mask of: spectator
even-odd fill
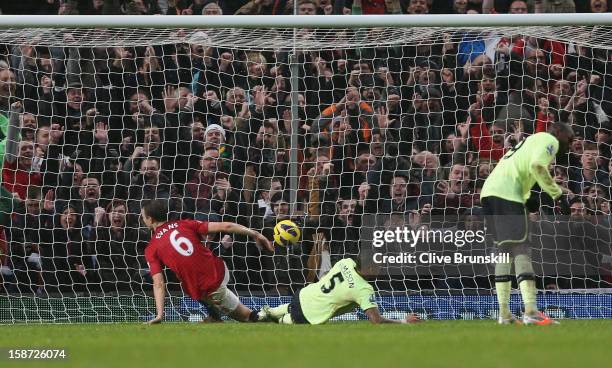
[[[178,200],[178,192],[176,188],[166,176],[160,171],[159,159],[152,157],[148,157],[140,160],[138,172],[132,172],[131,166],[125,165],[122,173],[120,177],[123,185],[129,186],[128,201],[128,213],[132,215],[140,213],[141,201],[148,199],[170,199],[171,203],[169,207],[171,211],[169,218],[179,218],[183,214],[183,210],[182,202]],[[137,147],[136,153],[140,153],[138,149],[143,147]]]
[[[20,123],[19,133],[23,141],[28,141],[36,144],[36,138],[35,136],[38,125],[37,121],[36,116],[31,113],[25,112],[19,117]],[[6,136],[0,143],[0,159],[3,164],[4,162],[4,157],[6,146],[6,142],[8,138]],[[40,164],[34,163],[35,172],[40,170]],[[7,128],[9,127],[7,123]]]
[[[315,166],[308,171],[308,186],[309,194],[307,215],[311,217],[320,217],[322,222],[330,224],[332,222],[326,217],[335,215],[335,204],[338,197],[337,176],[333,174],[334,170],[334,166],[330,161],[329,157],[323,154],[319,154],[316,159]]]
[[[87,232],[91,231],[95,221],[95,215],[98,208],[104,208],[107,201],[101,198],[101,192],[100,183],[97,177],[91,175],[83,177],[78,191],[79,195],[78,199],[81,201],[82,214],[81,223]]]
[[[425,0],[409,0],[408,2],[408,6],[406,11],[408,14],[412,14],[416,15],[421,14],[425,14],[429,13],[429,3]]]
[[[204,133],[205,137],[204,144],[205,148],[210,147],[218,149],[220,154],[219,156],[221,164],[222,169],[227,172],[233,172],[234,168],[232,165],[232,152],[233,150],[231,145],[226,142],[226,133],[225,129],[220,126],[216,124],[210,124],[206,129]]]
[[[318,6],[318,1],[316,0],[298,0],[297,3],[297,15],[315,15],[317,14]],[[288,1],[287,3],[288,5],[293,3],[294,2]],[[292,7],[291,5],[290,10]]]
[[[473,176],[477,178],[478,179],[486,179],[489,175],[493,168],[493,166],[491,162],[487,160],[483,160],[478,162],[477,166],[476,175]]]
[[[602,203],[607,202],[608,197],[603,185],[598,184],[594,184],[586,189],[585,187],[585,192],[583,193],[583,197],[588,209],[594,213],[599,214],[601,207]]]
[[[386,214],[397,213],[405,213],[409,211],[418,209],[418,194],[409,192],[408,178],[399,173],[392,178],[391,182],[390,197],[381,199],[378,206],[378,213]]]
[[[431,203],[431,197],[434,193],[434,185],[437,179],[440,177],[439,172],[441,167],[439,157],[428,151],[422,151],[412,156],[412,161],[415,165],[415,167],[412,171],[416,183],[420,183],[420,203]]]
[[[594,184],[601,183],[605,183],[607,178],[604,171],[598,169],[597,160],[599,152],[595,143],[590,142],[585,143],[580,158],[580,167],[572,171],[572,175],[570,177],[570,187],[574,193],[579,194],[583,193],[585,188],[589,187]]]
[[[98,273],[101,280],[101,287],[103,291],[131,291],[137,289],[140,278],[140,270],[147,268],[144,259],[144,252],[145,240],[150,236],[141,230],[128,229],[127,213],[128,209],[126,203],[120,200],[112,200],[106,208],[96,207],[94,230],[88,239],[97,263]]]
[[[11,108],[6,150],[4,157],[4,162],[2,176],[2,185],[10,192],[17,194],[22,200],[26,200],[26,194],[28,186],[38,186],[42,185],[42,175],[38,172],[32,170],[34,155],[34,143],[29,141],[18,141],[17,135],[20,113],[22,109],[21,103],[17,102],[12,104]]]
[[[238,15],[269,15],[274,14],[276,8],[274,0],[251,0],[241,7],[235,14]]]
[[[92,15],[103,15],[104,0],[90,0],[89,4],[85,10],[86,11],[81,11],[81,14]]]
[[[399,4],[394,1],[374,0],[353,0],[352,7],[352,15],[371,14],[383,14],[391,12],[396,5],[401,12],[401,8],[399,8]]]
[[[521,0],[515,0],[510,3],[508,14],[525,14],[529,12],[528,9],[527,4],[525,1]]]
[[[348,134],[353,136],[348,138],[347,141],[357,144],[357,153],[361,153],[367,149],[367,144],[371,141],[372,129],[374,127],[373,116],[373,109],[368,103],[361,100],[358,89],[354,87],[349,87],[346,91],[346,96],[340,100],[337,104],[333,104],[322,112],[316,123],[312,127],[312,133],[317,135],[320,131],[329,132],[333,127],[333,117],[340,116],[346,109],[345,116],[349,124],[345,124],[347,129],[349,125],[351,130]]]
[[[67,1],[60,1],[59,4],[58,15],[77,15],[79,14],[77,2],[73,0],[69,0]]]
[[[203,6],[202,9],[202,15],[206,15],[210,16],[215,15],[223,15],[223,11],[219,4],[215,2],[209,2]]]
[[[145,116],[149,121],[151,115],[156,111],[151,104],[149,97],[144,90],[138,90],[131,94],[126,104],[126,113],[122,114],[123,120],[115,119],[111,120],[109,128],[110,132],[109,138],[111,143],[127,143],[136,144],[136,133],[137,129],[142,129],[145,125]],[[128,157],[131,152],[126,151],[124,155]]]
[[[9,123],[10,97],[14,95],[16,90],[15,79],[15,74],[7,67],[0,66],[0,153],[3,155],[5,151],[6,139],[8,132]]]
[[[194,170],[199,170],[199,162],[204,152],[206,141],[205,127],[200,120],[195,120],[187,126],[181,127],[179,131],[179,142],[177,146],[178,153],[173,172],[173,181],[180,183],[186,182]]]
[[[185,194],[188,208],[193,208],[195,211],[195,219],[202,219],[212,214],[219,216],[223,215],[232,216],[236,216],[240,199],[240,195],[238,191],[233,189],[229,182],[227,174],[220,170],[219,153],[218,149],[214,147],[207,147],[200,161],[200,171],[195,174],[187,184],[185,190]]]
[[[579,129],[585,138],[593,141],[596,130],[593,128],[600,125],[595,112],[595,107],[592,100],[588,94],[588,82],[586,78],[579,81],[575,84],[575,90],[571,93],[571,85],[567,82],[562,82],[562,86],[556,88],[559,92],[555,94],[560,104],[557,119],[560,121],[567,121],[575,124],[574,130]],[[567,104],[563,105],[564,101]]]
[[[160,162],[160,169],[165,176],[169,178],[171,175],[172,169],[174,166],[174,161],[170,155],[173,155],[176,150],[175,148],[166,143],[165,137],[162,136],[162,130],[156,123],[152,123],[149,125],[145,126],[143,131],[141,145],[136,147],[133,152],[131,161],[127,161],[125,165],[125,170],[129,170],[129,165],[135,158],[142,157],[154,157]]]
[[[56,103],[58,114],[67,117],[66,122],[64,126],[68,132],[69,131],[73,130],[75,135],[80,130],[77,127],[80,122],[80,119],[89,108],[88,97],[83,89],[82,84],[78,81],[71,81],[67,84],[65,96],[65,101]],[[75,128],[77,129],[67,129],[70,128]]]
[[[441,180],[436,185],[436,192],[432,203],[433,209],[432,214],[446,214],[450,215],[463,213],[468,208],[472,208],[474,197],[471,191],[471,180],[469,168],[461,164],[455,164],[450,169],[448,180]]]
[[[360,184],[367,181],[367,175],[371,168],[376,164],[376,160],[375,156],[368,152],[367,152],[360,155],[355,159],[354,170],[343,170],[340,179],[340,196],[343,198],[358,198],[358,188]]]
[[[468,5],[468,1],[466,0],[454,0],[453,5],[453,10],[455,14],[466,14]]]
[[[249,156],[249,161],[255,164],[254,172],[259,176],[272,177],[276,175],[283,176],[287,176],[287,170],[288,156],[285,150],[284,141],[279,135],[277,120],[273,119],[264,121],[264,123],[260,128],[255,141],[255,145],[251,148]]]
[[[17,212],[10,226],[6,228],[7,236],[10,252],[10,260],[9,264],[16,278],[18,290],[25,293],[35,293],[36,289],[35,284],[31,281],[38,280],[41,267],[41,262],[39,246],[44,239],[41,236],[41,227],[54,215],[53,191],[48,191],[43,201],[41,188],[37,187],[29,187],[23,210]]]
[[[413,131],[414,137],[413,149],[420,151],[426,150],[439,153],[445,126],[450,126],[443,120],[441,100],[442,95],[438,89],[434,87],[429,87],[425,90],[414,94],[413,99],[412,107],[404,118],[402,126],[408,128]]]
[[[156,1],[150,0],[130,0],[122,6],[122,12],[127,15],[145,15],[160,14],[161,12],[158,5]]]
[[[63,200],[80,199],[80,193],[81,183],[85,175],[82,166],[77,162],[69,158],[65,158],[61,164],[59,184],[56,193],[57,199]]]
[[[29,112],[24,112],[21,116],[20,129],[20,133],[22,141],[23,140],[32,142],[36,142],[35,138],[35,134],[38,127],[37,119],[35,115]]]
[[[594,139],[598,146],[601,159],[612,159],[612,126],[609,121],[604,121],[595,134]]]
[[[319,115],[321,111],[321,106],[331,105],[333,102],[333,91],[335,87],[334,82],[334,74],[328,62],[323,55],[312,55],[310,58],[310,67],[306,69],[304,77],[305,90],[307,106],[306,113],[308,117],[313,117]]]
[[[590,9],[592,13],[603,13],[608,12],[608,5],[607,0],[590,0]]]
[[[535,13],[575,13],[576,11],[574,0],[563,0],[559,1],[547,0],[532,0],[530,4],[534,7]]]
[[[458,153],[463,152],[467,149],[466,145],[466,141],[461,134],[457,135],[455,131],[451,133],[447,134],[443,142],[442,143],[439,158],[440,156],[440,165],[444,167],[449,167],[455,154]]]
[[[357,201],[354,199],[341,199],[338,203],[336,210],[336,214],[333,225],[328,236],[329,240],[329,251],[332,264],[337,260],[349,256],[357,257],[359,254],[359,228],[361,224],[357,210]]]
[[[46,223],[42,232],[39,248],[41,261],[41,274],[44,284],[39,292],[47,294],[60,291],[64,294],[68,292],[79,293],[90,291],[93,283],[97,284],[93,269],[93,264],[90,257],[91,253],[81,235],[80,212],[78,205],[65,203],[59,207],[55,216]]]
[[[282,193],[283,189],[282,182],[280,178],[276,177],[272,179],[265,177],[261,177],[258,181],[257,190],[258,188],[257,203],[257,207],[253,214],[259,214],[264,220],[267,218],[276,214],[279,215],[272,210],[272,203],[271,199],[278,193]]]

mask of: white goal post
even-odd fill
[[[405,27],[500,27],[567,26],[606,26],[612,23],[610,15],[606,13],[579,14],[571,13],[552,13],[548,14],[503,14],[489,15],[479,14],[469,15],[469,19],[462,15],[354,15],[318,15],[308,16],[286,15],[252,15],[188,16],[166,15],[162,17],[154,16],[123,15],[119,17],[114,15],[91,16],[83,15],[3,15],[0,19],[0,26],[7,28],[123,28],[131,29],[136,28],[306,28],[366,28],[387,27],[392,28]]]

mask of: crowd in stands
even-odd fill
[[[275,222],[291,218],[304,229],[301,245],[270,255],[239,237],[208,238],[206,242],[227,260],[237,287],[251,290],[287,287],[316,279],[328,252],[332,261],[359,254],[359,231],[363,214],[410,214],[410,225],[419,226],[436,217],[447,226],[482,226],[479,191],[497,161],[528,135],[545,131],[553,121],[569,122],[577,135],[569,154],[550,170],[565,194],[557,202],[535,190],[530,211],[535,233],[589,249],[594,254],[610,242],[610,205],[612,170],[612,96],[609,51],[520,35],[506,37],[454,32],[439,42],[422,42],[417,45],[299,52],[298,125],[292,125],[291,82],[287,51],[250,51],[183,43],[148,46],[103,48],[0,45],[0,156],[2,167],[3,224],[0,257],[4,291],[25,293],[142,291],[146,287],[147,269],[143,250],[150,236],[138,221],[142,199],[168,198],[173,218],[239,222],[271,237]],[[298,0],[296,14],[375,14],[583,12],[607,12],[607,1],[497,0]],[[153,0],[23,1],[0,5],[3,14],[267,14],[293,14],[293,2],[281,0]],[[298,126],[299,206],[291,210],[289,193],[292,126]],[[549,227],[556,215],[571,218],[565,228]]]

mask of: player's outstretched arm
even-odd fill
[[[165,290],[165,282],[164,277],[162,273],[158,273],[152,276],[153,280],[153,285],[154,295],[156,307],[156,317],[149,321],[145,323],[149,324],[153,324],[162,323],[164,316]]]
[[[417,315],[410,313],[409,312],[404,320],[395,320],[386,318],[381,315],[378,308],[370,308],[365,311],[365,313],[371,323],[376,324],[385,324],[390,323],[401,324],[416,323],[420,321]]]
[[[274,253],[274,248],[269,240],[260,233],[254,230],[248,228],[242,225],[230,222],[210,222],[208,225],[208,232],[212,233],[216,233],[220,232],[227,233],[244,235],[248,236],[254,239],[259,246],[264,248]]]
[[[561,196],[562,192],[561,188],[556,184],[554,180],[551,176],[546,166],[540,163],[532,163],[531,168],[532,173],[537,182],[541,189],[550,195],[553,199],[557,199]]]

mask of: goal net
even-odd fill
[[[570,123],[576,135],[568,153],[549,169],[564,192],[556,201],[535,187],[528,203],[531,253],[537,276],[539,306],[553,316],[572,318],[612,318],[610,227],[612,113],[611,28],[590,26],[471,27],[468,16],[463,27],[299,29],[281,28],[152,29],[104,28],[10,28],[0,31],[0,129],[2,156],[0,323],[144,321],[154,314],[150,273],[143,252],[151,235],[138,217],[143,199],[169,199],[171,218],[237,222],[271,237],[276,222],[291,218],[302,230],[301,242],[267,253],[243,236],[209,236],[202,241],[226,262],[232,276],[229,284],[249,307],[285,302],[301,287],[317,280],[341,258],[355,258],[377,292],[381,309],[391,316],[413,311],[426,318],[490,318],[495,316],[494,257],[497,253],[485,230],[479,194],[485,180],[500,159],[528,136],[545,130],[555,121]],[[184,294],[177,279],[168,271],[168,319],[200,320],[207,310]],[[520,310],[520,295],[512,295],[511,309]],[[364,318],[360,311],[342,318]]]

